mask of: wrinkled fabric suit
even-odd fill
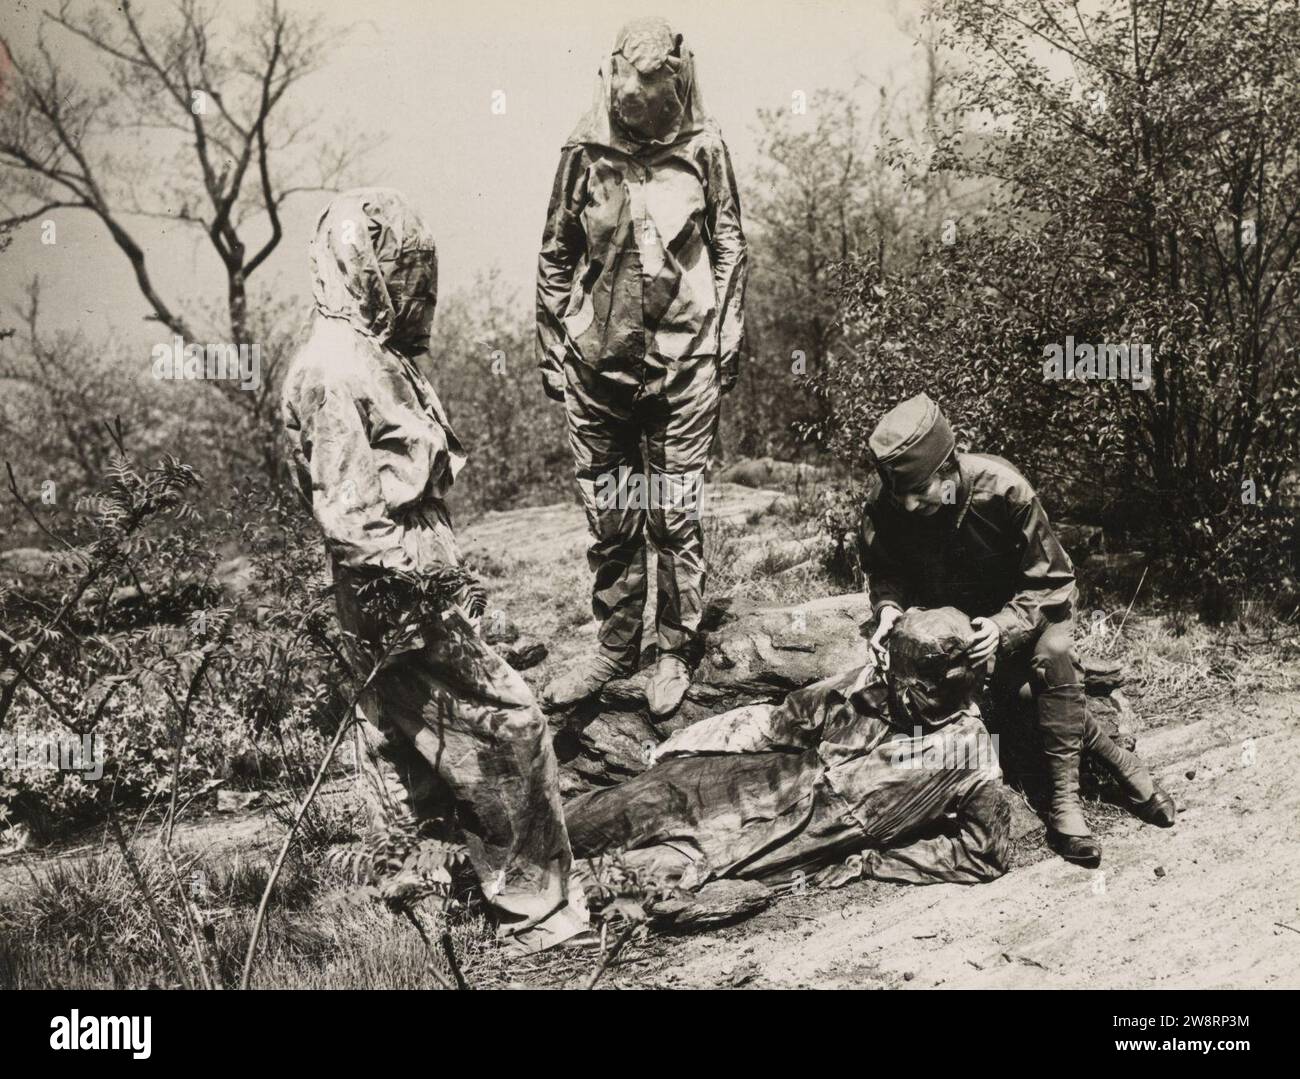
[[[942,722],[894,725],[885,675],[874,664],[791,693],[782,705],[751,705],[708,719],[677,732],[659,747],[653,767],[616,787],[585,794],[565,806],[571,838],[578,857],[612,855],[666,883],[690,889],[717,878],[734,877],[783,882],[862,854],[860,872],[878,879],[914,883],[978,883],[999,877],[1007,868],[1010,823],[995,752],[976,708],[969,705]]]
[[[719,129],[703,110],[690,49],[662,20],[649,18],[626,26],[600,71],[593,106],[564,145],[550,202],[539,261],[537,296],[537,352],[545,391],[566,406],[575,471],[593,539],[588,558],[596,577],[592,599],[603,649],[623,662],[637,659],[646,591],[645,528],[659,553],[657,644],[661,653],[685,653],[696,640],[705,583],[703,540],[698,511],[703,472],[717,428],[720,396],[736,379],[744,338],[743,312],[747,259],[734,174]],[[650,480],[641,498],[632,479],[648,469]]]
[[[369,188],[336,198],[321,218],[311,250],[316,312],[308,339],[292,360],[282,393],[283,429],[294,478],[324,536],[332,565],[341,624],[354,641],[351,658],[360,679],[372,669],[366,646],[376,646],[385,629],[364,618],[356,591],[367,578],[393,569],[421,575],[459,562],[445,497],[466,458],[432,387],[409,357],[425,352],[436,299],[436,256],[433,239],[397,191]],[[422,626],[415,641],[388,659],[359,703],[367,795],[377,824],[392,817],[449,818],[458,829],[502,932],[526,949],[546,947],[586,928],[585,907],[569,897],[570,851],[559,801],[557,767],[547,728],[525,681],[483,642],[463,612],[454,606],[440,621]]]

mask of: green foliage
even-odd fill
[[[759,110],[760,165],[745,194],[746,228],[752,251],[746,330],[751,354],[728,404],[734,405],[724,423],[741,455],[790,457],[801,442],[801,432],[824,415],[822,403],[812,392],[812,379],[820,375],[839,336],[833,264],[861,250],[869,242],[873,211],[883,208],[872,181],[892,178],[867,147],[861,109],[849,95],[820,92],[812,98],[804,115],[788,110]]]
[[[241,520],[219,511],[200,512],[200,477],[189,467],[168,456],[147,470],[136,464],[119,440],[99,490],[83,498],[53,540],[63,545],[45,575],[0,590],[0,726],[12,738],[76,740],[92,734],[104,757],[101,779],[49,768],[6,769],[0,793],[0,821],[26,823],[40,840],[99,818],[110,805],[147,805],[199,791],[218,777],[241,781],[237,764],[260,740],[281,758],[267,770],[282,773],[284,757],[319,757],[322,741],[337,721],[343,659],[331,592],[319,576],[324,557],[301,509],[265,487],[240,491]],[[218,582],[217,552],[240,541],[249,549],[258,604],[234,606]]]
[[[360,847],[335,848],[326,853],[326,865],[358,887],[358,895],[383,901],[393,908],[413,907],[425,898],[437,897],[445,910],[452,897],[453,871],[468,867],[468,853],[463,845],[450,842],[434,833],[442,830],[441,822],[429,821],[418,822],[408,816],[390,814]]]
[[[572,471],[563,406],[545,398],[535,360],[531,305],[506,292],[495,272],[481,277],[470,292],[450,297],[439,309],[434,334],[432,369],[428,372],[470,457],[450,496],[457,510],[471,512],[548,503],[564,498],[572,491]]]
[[[1300,443],[1300,388],[1295,316],[1300,275],[1300,15],[1261,1],[1210,9],[1193,3],[1106,3],[1088,11],[1063,2],[952,0],[942,6],[945,45],[970,58],[956,85],[969,129],[936,146],[938,167],[997,184],[983,214],[958,221],[954,243],[926,242],[910,264],[889,266],[871,255],[844,260],[840,287],[848,350],[821,381],[832,418],[824,432],[841,456],[861,466],[868,430],[882,410],[923,388],[950,410],[964,445],[1009,456],[1046,489],[1053,504],[1071,506],[1162,557],[1171,589],[1265,587],[1294,569],[1296,522],[1281,490]],[[1153,353],[1150,389],[1125,381],[1058,381],[1044,377],[1045,348],[1076,342],[1148,344]]]

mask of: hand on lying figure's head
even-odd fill
[[[887,674],[891,709],[896,719],[912,725],[929,726],[941,725],[970,704],[981,681],[982,670],[971,666],[965,655],[977,636],[968,617],[954,607],[928,609],[910,607],[897,623],[889,639],[889,666]]]

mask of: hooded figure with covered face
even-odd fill
[[[503,935],[528,951],[553,946],[585,930],[588,921],[582,899],[569,895],[570,849],[559,802],[557,766],[547,727],[526,682],[478,637],[468,596],[419,624],[396,648],[380,647],[395,630],[365,599],[377,589],[400,589],[401,582],[468,577],[462,571],[445,497],[467,458],[435,393],[413,359],[427,353],[436,300],[437,261],[433,237],[397,191],[376,188],[349,192],[334,199],[321,217],[311,249],[315,311],[307,340],[294,357],[283,385],[281,410],[287,456],[297,486],[323,534],[331,563],[340,619],[359,680],[369,677],[375,656],[382,659],[358,706],[367,796],[376,824],[448,821],[458,830]]]
[[[656,749],[652,768],[621,785],[580,796],[565,807],[575,853],[584,858],[618,854],[625,864],[661,884],[689,889],[719,878],[735,877],[781,884],[822,870],[822,881],[838,885],[860,876],[911,883],[989,881],[1007,870],[1011,818],[994,746],[973,699],[981,679],[964,654],[976,636],[968,618],[956,609],[908,610],[890,638],[888,665],[870,655],[866,666],[791,693],[781,705],[748,705],[680,729]]]
[[[545,393],[565,405],[576,474],[593,539],[588,558],[595,575],[592,610],[599,623],[599,649],[547,687],[546,700],[553,708],[574,704],[638,665],[646,590],[646,528],[658,553],[657,640],[658,662],[647,691],[651,712],[663,716],[676,709],[688,685],[703,606],[705,575],[700,509],[703,472],[717,428],[720,397],[735,383],[742,350],[746,253],[735,181],[722,135],[703,109],[691,50],[663,19],[646,18],[625,25],[599,72],[593,106],[566,141],[552,192],[540,255],[537,294],[537,351]]]

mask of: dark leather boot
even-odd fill
[[[1150,798],[1140,802],[1130,797],[1129,801],[1130,809],[1137,817],[1145,822],[1161,827],[1172,827],[1176,821],[1176,809],[1173,799],[1157,782],[1152,780],[1154,791]]]
[[[1064,834],[1056,831],[1049,826],[1047,830],[1047,839],[1049,847],[1067,861],[1089,868],[1095,868],[1100,864],[1102,852],[1100,845],[1091,835],[1076,836]]]
[[[1070,862],[1091,868],[1097,866],[1101,859],[1101,847],[1091,835],[1082,811],[1078,792],[1079,756],[1077,751],[1049,756],[1047,763],[1051,789],[1047,834],[1048,843],[1051,849]]]

